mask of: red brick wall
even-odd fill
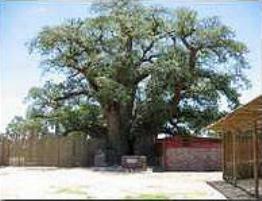
[[[221,170],[221,142],[219,139],[201,138],[192,137],[188,138],[184,138],[177,135],[176,137],[163,140],[158,140],[157,143],[158,150],[161,149],[161,157],[160,162],[163,167],[167,170],[194,171],[219,170]]]

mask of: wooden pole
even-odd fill
[[[4,165],[4,161],[5,151],[5,141],[4,138],[1,142],[1,149],[2,147],[1,154],[1,160],[0,165]]]
[[[236,135],[236,131],[232,131],[231,135],[232,134],[233,135],[232,138],[233,136],[232,140],[233,148],[232,146],[233,150],[233,184],[236,185],[237,179],[237,166],[236,162],[237,152],[236,148],[237,144],[236,139],[237,141]]]
[[[225,131],[223,131],[222,134],[222,167],[223,175],[223,179],[225,179],[226,164],[226,156],[225,158],[226,151],[225,147],[226,145],[225,139],[226,140],[225,134],[226,136]]]
[[[255,190],[255,197],[258,198],[259,198],[259,155],[258,157],[259,151],[259,144],[258,139],[259,141],[257,130],[257,122],[255,121],[254,129],[253,134],[253,154],[254,164],[253,166],[254,170],[254,174]]]
[[[57,152],[58,150],[57,157],[57,166],[60,167],[60,147],[61,141],[60,143],[61,139],[60,137],[57,137],[58,143],[58,147]]]

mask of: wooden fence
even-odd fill
[[[254,161],[253,148],[254,150],[252,132],[250,131],[246,131],[248,132],[233,132],[228,132],[223,135],[223,144],[224,154],[223,171],[224,169],[223,175],[224,179],[231,181],[235,179],[240,179],[251,178],[255,175],[253,175],[254,168],[253,167]],[[259,157],[260,162],[259,166],[260,170],[260,177],[262,174],[262,162],[261,164],[262,158],[262,150],[260,146],[259,148]],[[262,137],[260,134],[259,139],[260,137],[259,144],[262,144]],[[233,148],[235,148],[235,152],[234,154]],[[235,164],[235,171],[234,168],[234,162]]]
[[[93,166],[94,155],[101,142],[101,141],[87,139],[81,136],[60,137],[54,136],[44,136],[40,138],[38,137],[32,137],[28,139],[12,139],[12,140],[5,138],[0,139],[0,165],[8,166],[58,166],[62,167],[85,166]]]

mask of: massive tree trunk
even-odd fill
[[[121,122],[122,133],[124,138],[125,138],[127,147],[126,154],[131,155],[135,154],[134,153],[134,137],[132,132],[131,134],[131,130],[133,118],[132,109],[133,111],[133,101],[128,101],[123,107],[122,105],[121,114],[121,118],[120,122]]]
[[[133,104],[134,98],[134,96],[131,100],[124,104],[121,104],[117,102],[113,102],[113,103],[107,105],[104,110],[105,116],[107,121],[108,135],[108,160],[109,164],[115,164],[119,163],[122,155],[130,155],[134,154],[134,146],[135,140],[131,133]]]
[[[118,103],[114,102],[106,106],[105,111],[105,115],[107,122],[108,133],[107,144],[107,162],[111,165],[118,163],[119,163],[119,159],[121,155],[125,153],[125,151],[123,145],[123,141],[121,133],[120,120],[121,119],[120,114],[120,106]]]

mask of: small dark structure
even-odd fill
[[[197,137],[190,136],[186,137],[178,136],[173,137],[161,139],[156,140],[156,150],[158,157],[158,164],[163,168],[161,169],[172,171],[176,170],[183,171],[202,171],[221,170],[221,141],[220,139]]]
[[[139,170],[146,171],[147,167],[147,163],[146,158],[145,156],[135,155],[125,155],[127,156],[122,156],[121,161],[121,166],[126,169],[131,170]]]
[[[259,197],[259,178],[262,174],[261,169],[261,161],[262,153],[261,155],[262,119],[262,95],[259,96],[247,104],[240,107],[231,113],[222,118],[218,121],[208,126],[208,128],[214,130],[222,136],[223,148],[223,178],[227,181],[235,185],[242,179],[247,179],[254,178],[254,193],[256,197]]]

